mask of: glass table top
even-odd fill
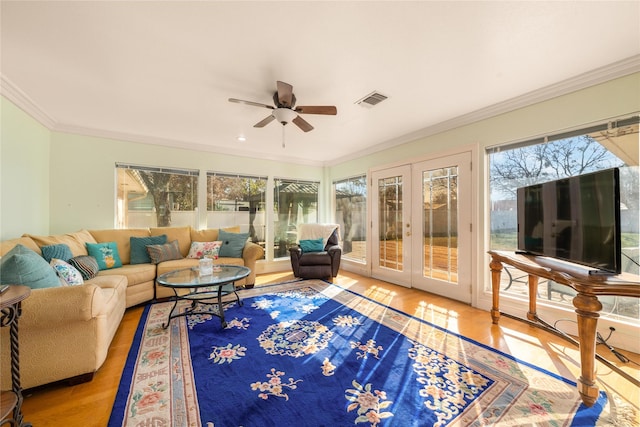
[[[228,265],[219,265],[221,271],[215,271],[210,274],[201,276],[200,274],[199,267],[195,267],[173,271],[160,275],[157,280],[158,284],[171,287],[179,288],[183,287],[188,288],[204,286],[221,285],[233,282],[247,277],[250,273],[250,269],[244,266]]]

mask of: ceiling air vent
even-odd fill
[[[357,101],[355,103],[365,107],[372,107],[383,101],[387,99],[388,97],[378,92],[374,91]]]

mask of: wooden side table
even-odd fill
[[[19,285],[12,285],[0,295],[0,327],[10,326],[11,369],[12,385],[11,391],[2,391],[0,401],[0,415],[2,418],[0,425],[8,424],[13,426],[28,427],[32,425],[23,421],[23,416],[21,410],[23,399],[20,381],[19,354],[18,325],[18,320],[21,315],[21,302],[29,296],[31,291],[30,287]]]

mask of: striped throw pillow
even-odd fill
[[[78,256],[70,259],[68,263],[74,267],[79,271],[82,276],[83,280],[89,280],[93,278],[98,275],[99,267],[97,261],[94,257],[86,255],[88,256]]]
[[[178,240],[175,240],[169,243],[161,245],[146,245],[150,257],[153,264],[157,264],[164,261],[174,260],[183,258],[179,247]]]

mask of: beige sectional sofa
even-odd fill
[[[157,264],[130,264],[130,238],[167,235],[167,242],[177,240],[182,257],[186,257],[193,242],[217,241],[218,229],[195,230],[190,227],[168,227],[170,228],[87,230],[61,235],[47,236],[24,235],[20,238],[0,242],[0,257],[20,243],[40,255],[42,246],[64,243],[71,249],[73,256],[87,255],[86,243],[116,242],[118,252],[122,263],[121,267],[99,271],[98,275],[80,285],[33,289],[30,296],[22,302],[22,316],[19,321],[20,363],[22,388],[29,388],[61,380],[68,380],[80,382],[89,380],[105,361],[110,344],[117,330],[126,308],[173,295],[171,290],[157,286],[155,279],[159,275],[175,269],[198,266],[198,259],[186,258],[164,261]],[[261,246],[247,241],[242,251],[242,258],[220,258],[214,263],[242,265],[251,268],[251,275],[237,285],[252,286],[255,282],[255,263],[265,255]],[[0,389],[5,390],[11,387],[9,340],[8,328],[2,328],[0,346],[1,366]],[[239,232],[238,226],[225,231]]]

